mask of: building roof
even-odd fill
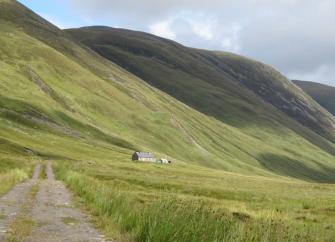
[[[153,153],[149,152],[135,152],[139,158],[155,158],[155,155]]]

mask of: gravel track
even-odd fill
[[[5,237],[10,225],[14,220],[17,214],[19,213],[23,203],[25,202],[26,198],[34,184],[37,184],[41,169],[41,165],[36,165],[32,179],[29,180],[16,186],[10,191],[6,194],[0,198],[0,241],[6,241]]]
[[[44,180],[40,180],[41,165],[37,165],[34,171],[33,178],[16,186],[9,192],[0,198],[0,242],[6,241],[6,235],[8,229],[27,200],[29,193],[33,186],[37,184],[39,188],[34,205],[30,212],[34,224],[30,236],[23,241],[28,242],[107,242],[104,238],[89,222],[89,217],[77,208],[72,205],[72,194],[61,181],[56,181],[53,171],[51,163],[47,163],[46,175],[48,177]]]
[[[47,175],[47,179],[41,182],[39,192],[37,195],[35,206],[32,211],[32,219],[35,221],[36,225],[33,229],[31,237],[26,240],[32,242],[100,242],[105,241],[103,237],[89,222],[88,216],[83,213],[72,205],[72,193],[66,188],[62,182],[56,181],[54,175],[51,164],[49,163],[46,171]]]

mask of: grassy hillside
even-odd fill
[[[330,181],[334,178],[329,172],[333,166],[333,156],[329,154],[334,145],[288,118],[287,120],[308,134],[316,137],[321,142],[316,145],[308,141],[288,127],[284,126],[275,117],[281,113],[269,112],[266,105],[255,106],[251,101],[246,102],[243,98],[231,98],[232,103],[224,105],[231,111],[224,114],[237,124],[222,123],[219,119],[207,116],[187,106],[147,84],[121,68],[74,42],[63,32],[14,1],[2,1],[1,50],[2,70],[0,74],[2,80],[1,97],[2,117],[21,128],[30,129],[48,136],[52,135],[59,139],[68,139],[82,143],[88,143],[94,147],[116,146],[124,148],[130,155],[133,150],[150,150],[184,163],[200,164],[209,167],[250,174],[260,174],[265,175],[273,173],[291,176],[309,180]],[[34,135],[28,135],[26,139],[30,139],[30,146],[14,132],[12,136],[3,137],[30,149],[35,153],[50,153],[56,156],[63,156],[73,159],[79,158],[65,152],[60,148],[73,149],[68,145],[56,145],[45,147],[34,139]],[[225,89],[217,89],[218,95],[226,95]],[[242,95],[259,103],[257,97]],[[249,107],[250,112],[240,111],[244,106]],[[242,125],[245,119],[251,121]],[[293,167],[300,167],[292,172]],[[14,15],[14,20],[9,22]]]
[[[176,68],[174,72],[169,69],[152,67],[158,77],[164,72],[179,84],[181,80],[198,81],[192,90],[190,85],[181,86],[171,82],[179,96],[174,97],[169,91],[157,89],[113,62],[105,59],[15,1],[0,0],[0,160],[1,164],[0,177],[10,177],[7,188],[26,178],[32,166],[41,160],[52,160],[57,168],[59,177],[65,181],[96,217],[98,226],[103,227],[105,231],[126,241],[170,241],[179,241],[197,241],[232,240],[238,237],[241,241],[271,238],[285,238],[289,241],[301,241],[305,238],[333,238],[333,186],[321,183],[335,183],[335,170],[334,143],[281,112],[233,79],[221,86],[204,82],[199,74],[198,79]],[[141,164],[130,161],[133,150],[146,150],[155,152],[158,157],[166,157],[173,160],[173,165]],[[192,222],[193,226],[185,227],[182,231],[174,219],[177,215]],[[206,224],[212,233],[194,234]],[[227,228],[231,237],[221,238]],[[327,128],[323,123],[320,128],[320,134]],[[189,213],[182,214],[186,207],[190,206]],[[168,228],[162,221],[171,221]],[[139,59],[135,58],[130,63],[138,63]],[[210,105],[202,106],[207,99]],[[158,213],[166,208],[166,214]],[[264,233],[262,225],[268,228]],[[214,236],[205,239],[206,234]]]
[[[331,113],[335,116],[335,87],[329,86],[323,84],[311,82],[294,80],[293,82],[309,95],[322,106]]]
[[[214,52],[188,48],[174,42],[144,33],[133,31],[103,27],[87,27],[78,29],[67,30],[71,35],[103,56],[117,63],[140,77],[147,82],[205,114],[210,115],[235,127],[248,126],[254,123],[266,123],[264,116],[277,120],[285,125],[297,130],[293,124],[287,123],[278,109],[302,124],[334,142],[335,132],[335,119],[321,108],[317,103],[304,93],[278,72],[269,66],[230,53]],[[316,140],[315,136],[311,140]]]

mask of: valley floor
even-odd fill
[[[311,183],[283,177],[271,177],[249,176],[214,170],[202,167],[180,164],[167,165],[138,163],[130,161],[127,154],[115,153],[114,160],[106,162],[102,161],[79,161],[53,160],[57,178],[64,182],[56,180],[51,165],[48,161],[35,160],[32,164],[44,164],[36,166],[30,180],[18,170],[12,169],[0,175],[1,189],[9,183],[7,191],[1,191],[0,206],[0,241],[54,242],[59,241],[106,241],[111,238],[117,241],[159,241],[163,242],[188,241],[196,242],[211,241],[279,241],[303,242],[308,241],[335,242],[335,186],[331,184]],[[72,205],[74,200],[75,204],[85,209],[85,214]],[[107,236],[101,235],[97,228]],[[12,181],[9,177],[17,177]],[[75,193],[74,197],[68,189]],[[32,169],[23,168],[28,171]]]
[[[100,161],[82,162],[74,162],[60,161],[55,164],[57,174],[77,195],[85,206],[93,215],[98,225],[108,237],[112,237],[120,241],[160,241],[164,242],[187,241],[235,241],[290,241],[295,242],[304,241],[335,241],[335,186],[331,184],[311,183],[284,177],[270,177],[248,176],[189,165],[177,164],[170,165],[146,164],[128,161],[125,155],[120,155],[107,162]]]

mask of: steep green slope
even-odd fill
[[[229,88],[204,82],[199,76],[200,93],[194,97],[199,89],[199,85],[179,87],[175,91],[188,106],[155,88],[111,62],[105,59],[74,41],[65,33],[36,15],[15,1],[1,1],[0,2],[0,51],[1,79],[0,94],[1,156],[44,157],[73,160],[109,160],[121,153],[130,156],[133,150],[150,150],[174,160],[177,165],[194,164],[247,174],[271,176],[280,175],[323,182],[334,182],[335,157],[331,155],[335,145],[294,121],[264,102],[252,92],[228,78]],[[194,77],[180,70],[158,69],[152,67],[158,77],[167,70],[169,75],[177,81],[182,79],[194,82]],[[212,106],[206,105],[208,112],[199,112],[192,108],[202,111],[201,106],[207,97]],[[205,73],[219,77],[215,71]],[[171,82],[172,87],[177,88],[175,84]],[[193,95],[184,95],[184,91]],[[203,92],[210,87],[210,92]],[[220,108],[224,111],[216,113]],[[192,98],[192,103],[187,101]]]
[[[194,91],[200,90],[198,108],[187,101],[190,97],[186,95],[185,104],[154,87],[75,41],[65,33],[44,20],[13,0],[0,0],[0,195],[15,184],[27,178],[32,166],[44,160],[51,160],[57,171],[57,178],[66,182],[67,186],[78,195],[92,214],[99,228],[114,241],[292,241],[331,241],[334,236],[334,184],[315,184],[295,179],[325,183],[335,183],[335,158],[331,153],[334,148],[333,144],[274,108],[251,91],[238,84],[241,90],[214,86],[197,79],[202,86],[195,86]],[[167,157],[173,160],[173,165],[150,164],[131,162],[132,150],[151,150],[161,157]],[[181,77],[193,82],[194,77],[177,70],[167,72],[180,81]],[[207,107],[208,112],[199,108],[206,99],[214,108]],[[221,105],[225,112],[215,113],[220,107],[214,105]],[[44,224],[32,223],[33,230]],[[165,69],[157,69],[157,78]],[[236,80],[231,80],[231,86],[236,85]],[[215,103],[224,97],[225,102]],[[175,86],[182,93],[183,88]]]
[[[213,52],[188,48],[174,42],[151,35],[139,32],[105,27],[87,27],[78,29],[66,30],[82,43],[88,46],[103,56],[117,63],[145,80],[152,85],[166,92],[185,103],[202,112],[237,127],[249,126],[255,123],[265,122],[264,115],[280,121],[286,126],[295,126],[288,123],[278,109],[307,127],[311,128],[316,132],[334,142],[335,134],[335,119],[324,111],[319,105],[293,85],[286,78],[269,66],[232,54],[220,52]],[[316,140],[313,136],[310,140]]]
[[[303,81],[294,80],[293,83],[297,85],[298,86],[309,95],[322,106],[331,113],[335,116],[335,87],[330,86],[318,83]]]

